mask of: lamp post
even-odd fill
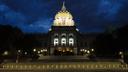
[[[20,62],[19,61],[19,55],[21,51],[22,50],[18,50],[17,52],[16,63]]]
[[[18,63],[19,56],[18,55],[18,50],[17,52],[16,63]]]
[[[36,52],[36,49],[33,49],[33,52]]]
[[[124,55],[122,51],[119,52],[120,58],[121,63],[124,63]]]

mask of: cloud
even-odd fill
[[[2,4],[0,4],[0,13],[4,13],[9,11],[10,10],[6,5]]]
[[[49,10],[53,9],[51,8],[55,6],[54,4],[54,1],[50,0],[51,1],[45,0],[3,0],[3,4],[4,3],[9,6],[9,7],[15,11],[17,11],[29,16],[30,16],[34,19],[35,19],[41,16],[47,16],[51,14],[48,12],[52,12]]]
[[[3,21],[4,22],[0,22],[1,24],[5,24],[16,25],[19,23],[22,23],[26,22],[27,18],[26,20],[26,16],[25,16],[21,13],[20,12],[16,12],[12,10],[7,6],[3,4],[1,4],[0,7],[0,13],[1,15],[0,16]]]
[[[48,29],[50,29],[53,19],[51,18],[46,18],[48,17],[44,18],[41,18],[38,20],[29,25],[29,28],[31,28],[31,32],[34,32],[32,31],[37,32],[48,32]]]
[[[37,19],[36,20],[31,22],[31,24],[28,23],[28,17],[19,12],[16,12],[12,10],[7,6],[3,4],[1,4],[0,7],[0,15],[1,13],[0,18],[0,24],[5,25],[10,25],[15,26],[19,28],[24,32],[47,32],[50,27],[52,23],[52,18],[45,17]]]
[[[103,18],[110,21],[113,20],[111,21],[116,20],[117,15],[119,12],[123,4],[120,0],[101,0],[99,4],[98,10],[97,11],[97,15],[99,15]]]

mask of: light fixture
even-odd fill
[[[124,53],[121,51],[120,50],[119,55],[122,55]]]
[[[52,29],[49,29],[50,32]]]
[[[68,51],[69,51],[69,48],[65,49]]]
[[[36,49],[33,49],[34,52],[36,52]]]
[[[73,52],[73,50],[70,50],[70,52]]]
[[[5,51],[3,55],[8,55],[8,51]]]
[[[27,52],[25,52],[25,55],[27,55]]]
[[[79,31],[79,29],[76,29],[76,31]]]
[[[47,52],[47,49],[44,49],[45,52]]]
[[[18,50],[19,54],[21,51],[22,50]]]
[[[40,51],[38,51],[38,54],[40,54]]]
[[[65,52],[65,50],[62,51]]]
[[[87,52],[86,48],[84,51],[85,52]]]
[[[91,49],[91,51],[94,51],[94,49]]]
[[[81,52],[84,50],[80,49]]]
[[[43,50],[40,51],[43,52]]]
[[[88,49],[87,53],[90,54],[90,51]]]

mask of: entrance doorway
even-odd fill
[[[60,48],[55,48],[54,53],[54,55],[59,56],[67,56],[74,55],[74,52],[72,48],[66,48],[58,47]]]

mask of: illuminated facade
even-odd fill
[[[90,48],[91,44],[95,37],[95,34],[81,34],[77,28],[76,27],[75,23],[73,19],[73,17],[69,11],[67,11],[67,10],[64,3],[63,4],[63,5],[60,11],[55,15],[55,20],[54,18],[53,24],[49,30],[49,32],[47,34],[35,35],[35,39],[37,40],[34,40],[38,42],[35,42],[40,44],[36,44],[38,45],[34,47],[40,47],[40,49],[38,50],[47,49],[48,56],[49,55],[62,55],[60,56],[65,55],[80,55],[82,51],[83,52],[88,52],[87,49]]]
[[[55,15],[55,19],[52,26],[50,31],[49,32],[49,36],[50,42],[49,40],[50,44],[49,42],[50,46],[50,53],[51,55],[55,54],[55,52],[61,55],[62,53],[62,55],[66,55],[67,53],[71,54],[75,54],[76,56],[77,52],[77,40],[78,30],[77,32],[75,24],[73,18],[73,17],[70,12],[67,11],[64,2],[63,5],[60,11]]]

